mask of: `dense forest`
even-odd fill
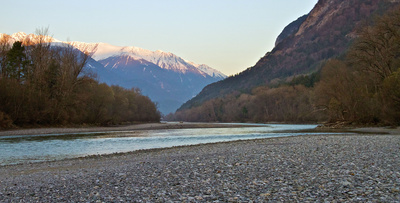
[[[174,114],[167,115],[167,119],[172,120],[220,122],[231,122],[235,121],[246,122],[296,122],[300,123],[329,121],[329,123],[362,124],[400,125],[400,6],[373,21],[371,25],[365,26],[357,32],[358,36],[344,55],[334,57],[324,62],[321,69],[311,74],[294,77],[288,82],[282,82],[278,84],[256,87],[249,94],[237,91],[223,97],[211,99],[190,109],[182,109]]]
[[[38,31],[37,36],[23,42],[17,41],[12,43],[10,36],[2,35],[0,42],[0,128],[8,128],[16,126],[46,126],[78,124],[103,125],[119,124],[126,122],[156,122],[160,120],[160,115],[155,104],[147,97],[142,95],[138,89],[127,89],[117,86],[109,86],[105,83],[101,84],[95,79],[95,75],[85,68],[86,63],[90,60],[95,48],[87,48],[83,51],[79,51],[69,44],[59,44],[49,43],[46,29]]]

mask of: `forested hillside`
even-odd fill
[[[41,30],[35,37],[25,41],[18,41],[12,44],[8,35],[2,35],[0,41],[0,128],[9,128],[15,126],[50,125],[83,124],[118,124],[124,122],[139,122],[160,121],[160,115],[155,105],[149,98],[142,95],[139,90],[135,89],[128,90],[117,86],[109,86],[96,81],[90,71],[84,68],[94,50],[87,48],[83,52],[76,49],[71,45],[64,44],[59,46],[49,43],[46,30]]]
[[[343,55],[356,37],[357,30],[364,25],[370,23],[375,17],[380,15],[399,1],[379,0],[320,0],[309,14],[305,20],[301,18],[299,20],[304,22],[299,26],[294,26],[298,30],[292,30],[291,34],[286,36],[283,40],[281,37],[278,41],[280,41],[273,50],[267,53],[253,66],[238,74],[207,86],[195,97],[183,105],[180,110],[191,108],[197,106],[210,99],[216,98],[239,91],[245,93],[250,93],[253,88],[266,85],[271,86],[277,85],[284,82],[288,82],[293,76],[300,75],[308,75],[321,69],[322,65],[329,59]]]
[[[206,87],[198,97],[189,102],[173,115],[169,115],[171,119],[194,121],[217,121],[228,122],[232,121],[271,122],[323,122],[321,121],[367,124],[385,124],[396,125],[400,124],[400,78],[399,74],[400,60],[400,9],[396,1],[348,1],[353,8],[346,7],[347,3],[340,1],[333,0],[319,2],[295,34],[278,44],[274,50],[263,58],[253,67],[236,76]],[[325,10],[334,4],[338,8],[333,11]],[[326,20],[315,20],[319,16]],[[216,93],[225,96],[217,98]],[[336,19],[329,22],[330,17]],[[363,15],[366,20],[361,21]],[[328,19],[325,14],[330,14]]]

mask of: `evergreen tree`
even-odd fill
[[[6,73],[5,72],[6,77],[18,80],[18,81],[25,80],[29,77],[29,73],[28,69],[29,61],[28,62],[25,52],[24,54],[25,48],[20,41],[18,41],[14,43],[12,47],[7,54]]]

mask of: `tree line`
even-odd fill
[[[235,121],[246,122],[320,122],[354,124],[375,124],[400,125],[400,6],[376,19],[372,25],[365,26],[357,32],[358,36],[347,51],[345,55],[327,60],[319,71],[309,75],[301,75],[279,85],[262,86],[253,89],[251,93],[234,92],[222,98],[212,99],[190,109],[184,109],[166,117],[170,120],[199,121],[214,122],[231,122]]]
[[[91,124],[102,125],[119,124],[125,122],[152,122],[160,120],[160,115],[155,104],[147,97],[142,95],[139,89],[127,89],[117,86],[109,86],[103,83],[99,83],[95,78],[95,74],[84,68],[96,48],[85,47],[78,51],[72,44],[61,44],[57,46],[50,42],[46,30],[39,30],[36,36],[25,40],[12,43],[10,35],[3,35],[0,40],[0,128],[7,128],[15,126],[46,125]]]

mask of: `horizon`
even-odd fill
[[[287,25],[313,9],[318,0],[309,0],[302,2],[292,0],[276,2],[271,0],[267,1],[258,0],[249,2],[243,1],[232,1],[222,0],[217,2],[211,1],[185,1],[181,0],[165,1],[156,0],[146,1],[122,1],[114,2],[89,0],[83,2],[75,0],[66,2],[40,1],[29,1],[24,0],[5,3],[0,17],[8,20],[0,25],[0,32],[11,35],[18,32],[33,33],[38,29],[45,27],[49,28],[49,35],[61,41],[75,41],[91,43],[105,43],[117,46],[131,46],[138,47],[152,51],[160,50],[172,53],[186,60],[199,64],[205,64],[229,76],[234,75],[254,65],[266,53],[274,48],[276,38]],[[15,15],[15,8],[19,8],[18,15]]]

